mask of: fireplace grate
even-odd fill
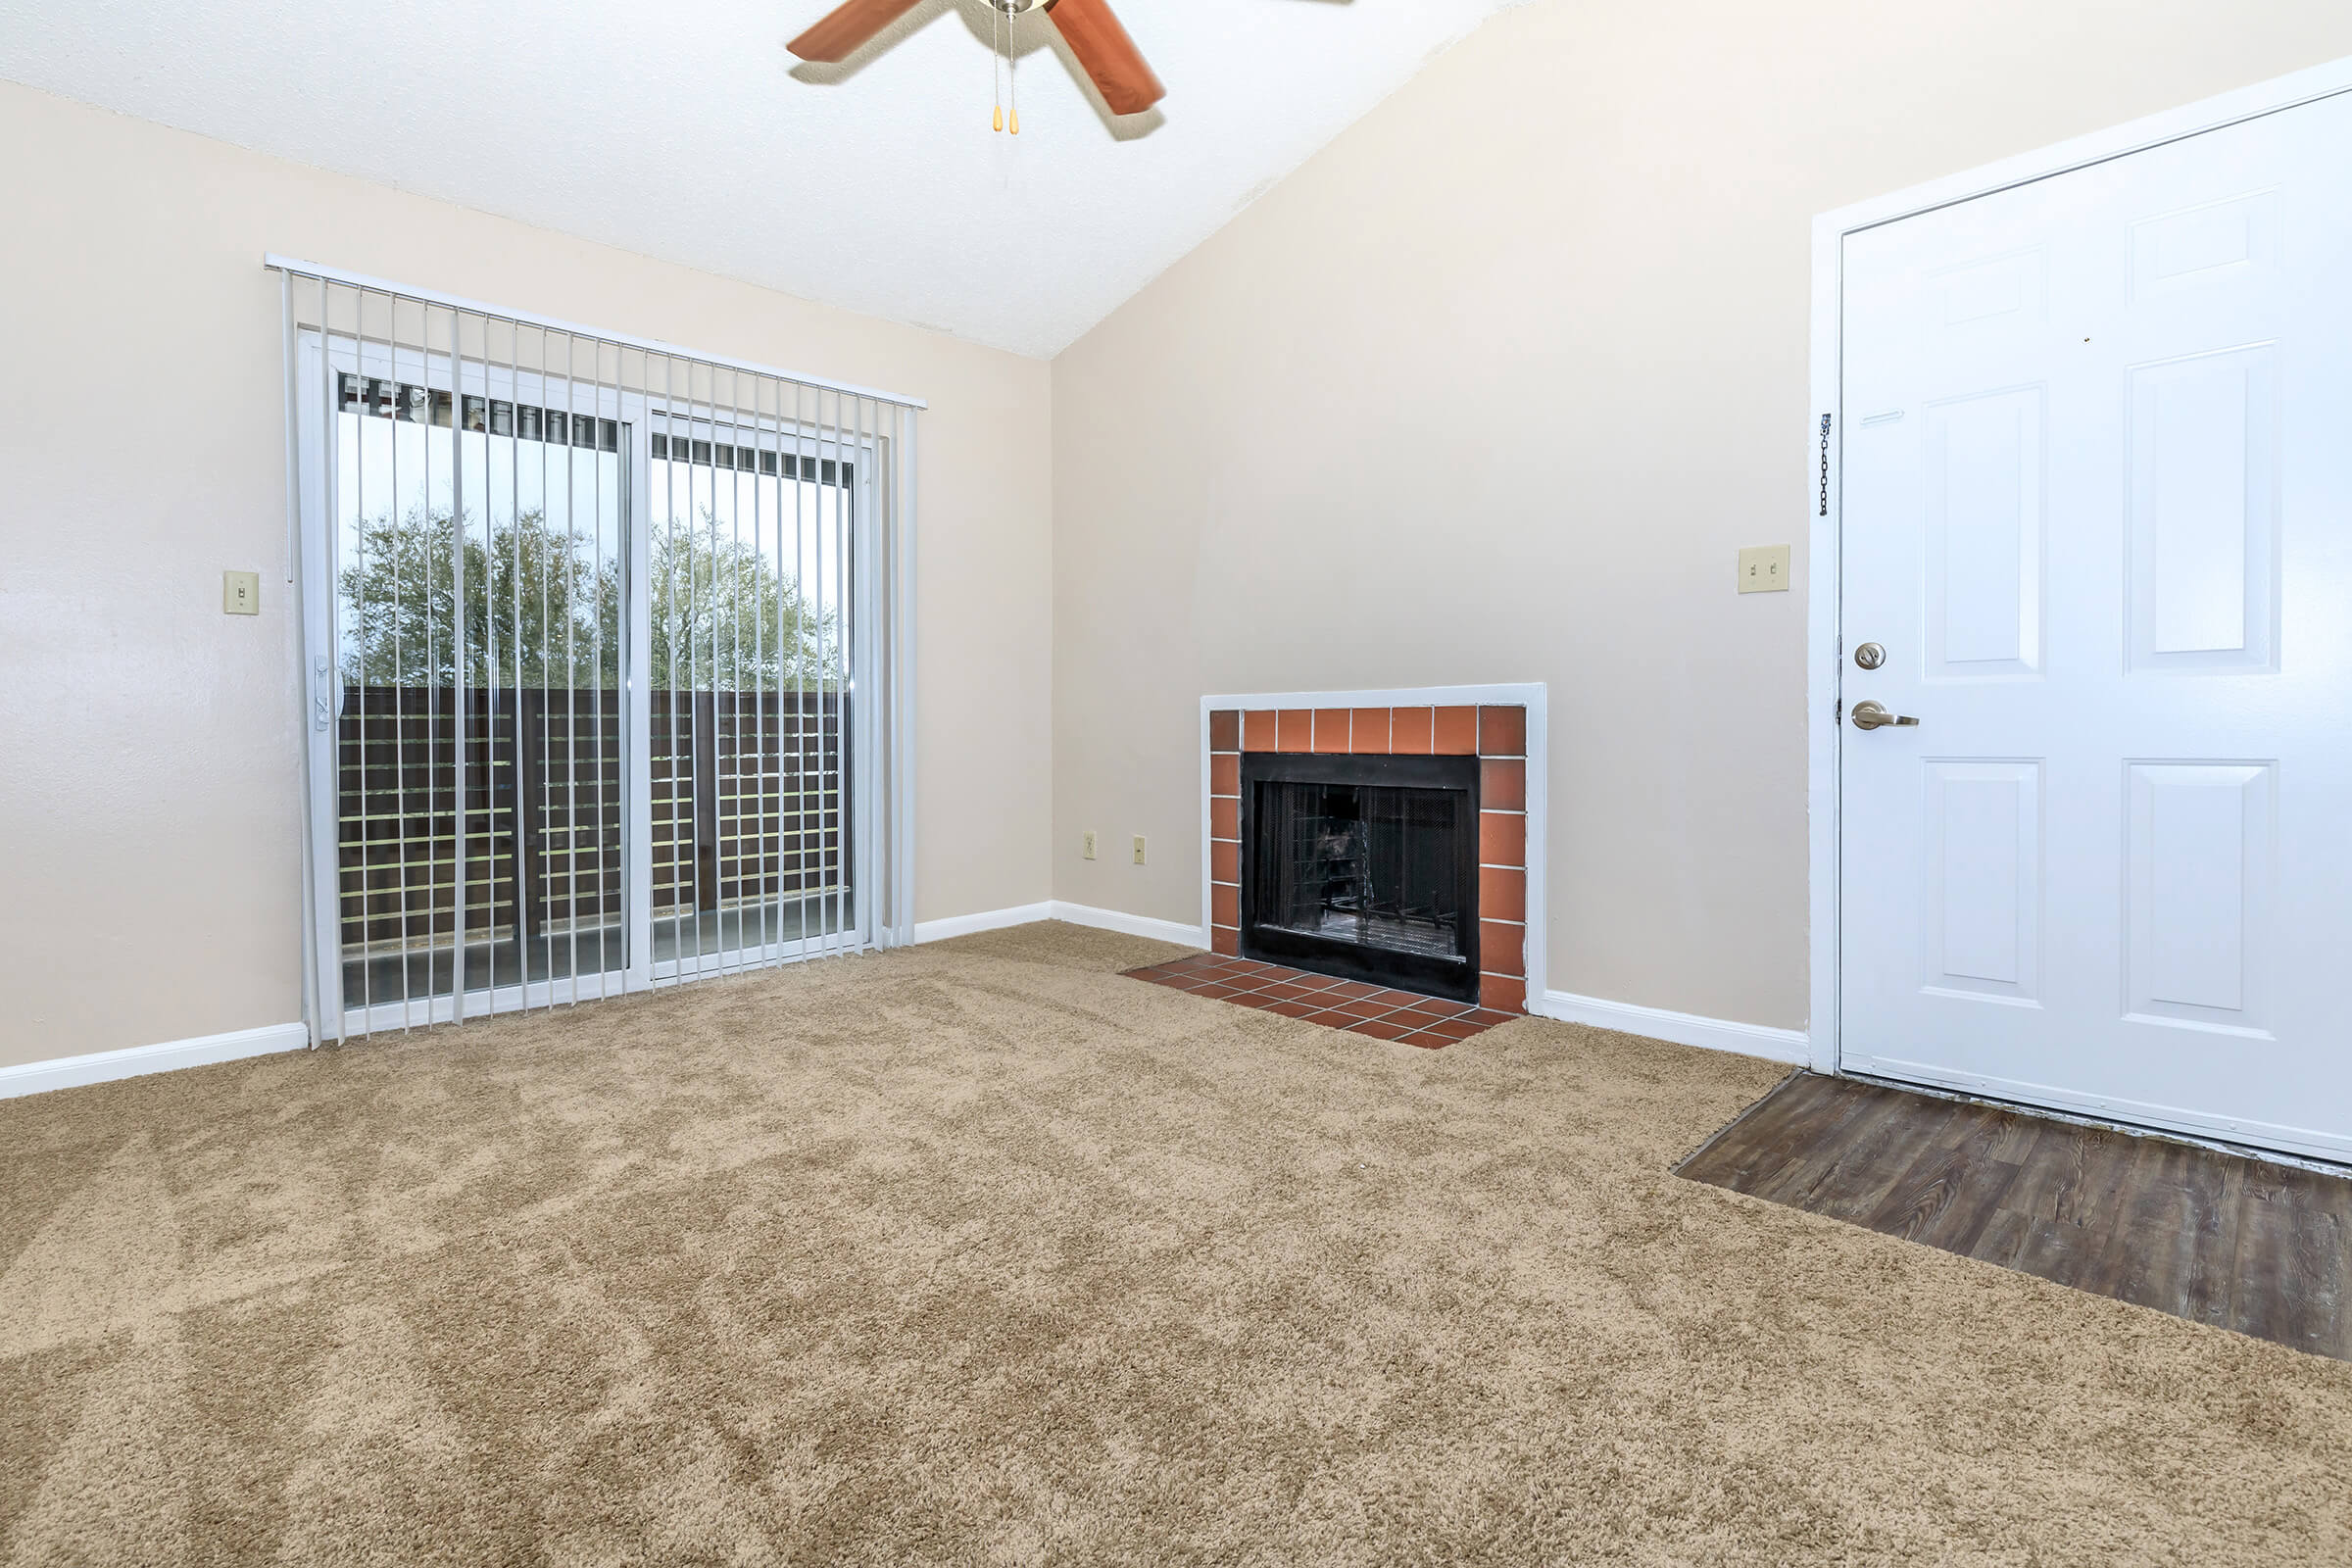
[[[1297,797],[1289,803],[1291,896],[1282,914],[1266,923],[1294,933],[1460,961],[1458,896],[1451,874],[1450,846],[1439,843],[1433,856],[1423,835],[1454,832],[1452,800],[1446,792],[1292,785]]]

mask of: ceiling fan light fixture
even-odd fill
[[[1075,59],[1113,115],[1128,116],[1145,112],[1166,94],[1164,88],[1105,0],[983,0],[993,11],[1010,20],[1040,10],[1051,19]],[[847,0],[786,46],[798,57],[810,62],[843,63],[916,5],[919,0]],[[1009,121],[1014,134],[1018,131],[1017,101]]]
[[[916,5],[920,0],[847,0],[786,45],[789,51],[801,59],[814,63],[837,64],[845,61]]]
[[[1113,114],[1127,116],[1145,112],[1166,94],[1163,86],[1114,14],[1107,0],[1040,0],[1045,11]]]

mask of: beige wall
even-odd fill
[[[598,325],[929,397],[921,446],[919,918],[1060,899],[1189,923],[1199,918],[1196,703],[1202,692],[1544,680],[1552,692],[1551,987],[1775,1026],[1805,1021],[1801,596],[1734,598],[1737,546],[1802,539],[1808,220],[1815,213],[2352,51],[2352,12],[2331,0],[1992,0],[1933,10],[1852,0],[1793,9],[1678,0],[1632,8],[1544,0],[1485,26],[1049,367],[300,167],[0,83],[0,1065],[282,1022],[299,1014],[297,697],[286,577],[277,286],[257,261],[266,248]],[[263,570],[265,613],[251,620],[219,612],[220,570]],[[1123,845],[1151,834],[1152,864],[1132,867]],[[1077,857],[1087,827],[1106,835],[1102,859]]]
[[[1544,680],[1550,692],[1550,988],[1766,1025],[1802,1026],[1807,1013],[1801,595],[1734,597],[1734,552],[1743,544],[1792,542],[1803,581],[1809,221],[1815,214],[2352,52],[2352,9],[2334,0],[1981,0],[1962,5],[1547,0],[1490,22],[1055,362],[1054,896],[1186,923],[1200,919],[1196,710],[1201,693]],[[1152,865],[1078,858],[1088,828],[1153,836]]]
[[[300,1017],[298,701],[288,597],[278,281],[259,264],[266,249],[615,330],[927,397],[919,453],[917,915],[927,919],[1047,898],[1051,653],[1050,377],[1045,364],[867,318],[298,166],[0,83],[0,1065],[285,1022]],[[249,620],[220,613],[220,571],[234,566],[264,572],[263,614]]]

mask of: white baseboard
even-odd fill
[[[1530,1011],[1538,1015],[1800,1066],[1811,1059],[1806,1032],[1711,1018],[1549,990]],[[1057,900],[916,924],[916,942],[921,943],[1051,919],[1199,948],[1208,947],[1203,928]]]
[[[1200,948],[1208,946],[1203,928],[1058,901],[1053,901],[917,923],[913,931],[918,944],[1047,920],[1056,920]]]
[[[1053,918],[1052,906],[1046,902],[919,922],[913,926],[913,940],[918,945]]]
[[[11,1066],[0,1066],[0,1098],[8,1098],[306,1048],[311,1043],[307,1026],[297,1022]]]
[[[1130,935],[1204,949],[1209,945],[1206,932],[1200,925],[1189,925],[1054,900],[1051,905],[1051,918]]]
[[[1809,1037],[1805,1032],[1712,1018],[1555,991],[1546,991],[1531,1010],[1555,1019],[1620,1031],[1693,1047],[1754,1056],[1786,1064],[1802,1065],[1810,1060]]]

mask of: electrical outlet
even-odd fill
[[[226,570],[223,575],[223,610],[225,613],[254,615],[259,613],[259,592],[260,576],[257,571]]]
[[[1133,839],[1133,863],[1137,865],[1143,865],[1147,863],[1147,841],[1144,835],[1136,835]]]
[[[1786,545],[1741,548],[1739,552],[1738,593],[1747,593],[1787,591],[1789,586],[1790,546]]]
[[[1090,861],[1098,858],[1098,835],[1096,830],[1086,830],[1082,836],[1082,857]]]

